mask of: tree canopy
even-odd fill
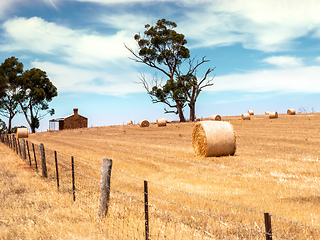
[[[23,64],[16,59],[18,58],[12,57],[7,59],[1,64],[0,69],[0,115],[4,116],[4,117],[8,118],[9,122],[8,127],[8,132],[11,132],[11,125],[13,117],[19,112],[18,105],[18,100],[21,95],[20,88],[18,82],[21,75],[23,71]]]
[[[215,68],[209,68],[203,77],[199,79],[196,77],[198,67],[208,61],[204,56],[200,62],[196,62],[195,59],[190,59],[190,50],[186,47],[187,41],[184,35],[175,31],[177,24],[171,21],[162,19],[157,21],[156,26],[145,25],[144,35],[137,34],[133,37],[137,41],[138,51],[135,51],[127,46],[124,46],[134,55],[131,59],[139,63],[142,63],[161,72],[166,79],[164,83],[155,76],[152,80],[147,80],[144,74],[141,74],[140,80],[149,95],[154,103],[163,102],[166,106],[177,110],[167,110],[165,107],[165,113],[174,113],[179,114],[180,121],[186,121],[183,113],[183,109],[187,104],[190,109],[190,118],[193,122],[195,114],[195,103],[202,89],[212,85],[213,78],[208,78],[208,76]],[[187,65],[185,68],[187,72],[183,73],[183,64]]]
[[[0,115],[9,118],[9,123],[8,132],[11,133],[11,122],[14,116],[18,113],[23,113],[33,133],[40,125],[40,121],[46,114],[50,113],[51,115],[54,113],[54,109],[49,109],[49,102],[51,102],[53,98],[57,96],[57,89],[48,78],[46,72],[36,68],[33,68],[29,70],[23,71],[23,64],[19,62],[17,58],[12,57],[5,60],[0,67]]]

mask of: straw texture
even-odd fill
[[[241,115],[241,119],[244,120],[250,120],[251,119],[251,115],[249,113],[245,113]]]
[[[248,110],[248,114],[253,115],[254,115],[254,111],[252,110]]]
[[[129,121],[128,120],[127,125],[133,125],[133,121]]]
[[[142,120],[139,122],[139,126],[142,127],[149,127],[149,122],[146,120]]]
[[[236,138],[234,132],[233,126],[229,122],[221,121],[204,121],[196,124],[193,129],[192,138],[192,144],[194,151],[197,156],[208,157],[217,156],[234,155],[236,148]]]
[[[295,115],[296,113],[295,109],[288,109],[287,112],[288,115]]]
[[[270,112],[269,115],[270,120],[271,119],[276,118],[278,118],[278,113],[276,112]]]
[[[28,129],[26,128],[17,128],[17,137],[20,138],[27,138],[28,136]]]
[[[159,127],[166,126],[167,120],[166,118],[160,118],[158,119],[157,120],[157,126]]]
[[[217,121],[221,121],[221,116],[219,115],[214,115],[210,118],[213,120]]]

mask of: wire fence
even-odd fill
[[[107,186],[108,191],[107,211],[105,225],[105,236],[112,239],[268,239],[319,239],[320,235],[319,229],[270,214],[190,193],[134,177],[120,171],[112,170],[109,176],[111,183]],[[43,144],[38,145],[24,139],[17,139],[15,135],[1,134],[1,141],[9,147],[25,161],[28,165],[42,176],[53,182],[57,189],[61,192],[70,194],[71,198],[82,209],[95,218],[101,217],[99,210],[102,204],[101,196],[102,182],[102,165],[94,163],[58,152],[48,148],[44,148]]]

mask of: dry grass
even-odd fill
[[[223,120],[229,121],[234,127],[237,139],[237,150],[234,156],[201,158],[194,156],[191,137],[194,123],[168,123],[166,128],[158,128],[154,123],[148,128],[141,128],[137,125],[129,126],[115,126],[30,134],[29,140],[35,143],[44,143],[45,147],[80,158],[99,163],[103,157],[112,158],[114,170],[156,183],[209,198],[271,214],[320,229],[320,192],[319,188],[320,168],[320,114],[299,114],[294,116],[280,115],[278,119],[270,119],[266,116],[257,115],[251,116],[251,121],[241,121],[240,117],[224,117]],[[150,184],[150,193],[191,208],[198,209],[245,225],[254,226],[263,231],[263,216],[223,204],[216,203]],[[185,221],[204,227],[232,239],[258,239],[246,229],[240,229],[227,222],[201,217],[193,212],[184,211],[175,205],[161,202],[151,196],[150,203],[160,208],[163,205],[167,211],[180,217]],[[287,223],[277,218],[272,218],[275,234],[296,239],[319,239],[319,233]],[[154,236],[176,229],[176,232],[189,232],[196,240],[199,232],[184,230],[185,226],[174,225],[170,219],[155,211],[152,215],[154,220],[152,227]],[[115,210],[128,212],[127,208],[137,209],[132,199],[126,200],[127,207],[119,204],[125,197],[114,194],[112,202]],[[123,221],[113,224],[124,229],[132,223]],[[66,202],[66,211],[76,211],[70,203],[70,196]],[[141,189],[143,183],[129,179],[129,183]],[[45,223],[48,219],[38,223],[39,228],[46,229]],[[140,209],[130,213],[133,216],[141,216]],[[55,220],[59,226],[62,217],[56,214]],[[77,221],[68,219],[69,226],[77,225]],[[49,193],[53,199],[58,198],[54,191]],[[125,177],[117,174],[113,176],[125,181]],[[185,234],[175,239],[188,239]],[[135,224],[143,227],[143,221]],[[38,237],[45,231],[37,231]],[[29,216],[38,217],[39,212]],[[120,187],[114,180],[113,186]],[[20,231],[18,220],[16,229]],[[45,194],[45,188],[40,195]],[[136,197],[142,200],[142,195]],[[32,182],[24,181],[28,185]]]
[[[73,203],[69,194],[60,193],[53,187],[51,183],[40,177],[40,175],[26,165],[20,158],[13,154],[11,150],[2,144],[0,144],[0,165],[1,163],[0,173],[0,239],[97,239],[105,239],[106,234],[102,230],[103,223],[89,215],[79,209],[79,206]]]

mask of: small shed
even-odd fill
[[[49,123],[49,128],[53,130],[55,130],[55,123],[59,122],[59,130],[67,129],[86,128],[87,128],[88,124],[88,119],[85,117],[78,114],[78,109],[76,108],[74,109],[73,110],[74,114],[64,118],[59,118],[50,120]]]

